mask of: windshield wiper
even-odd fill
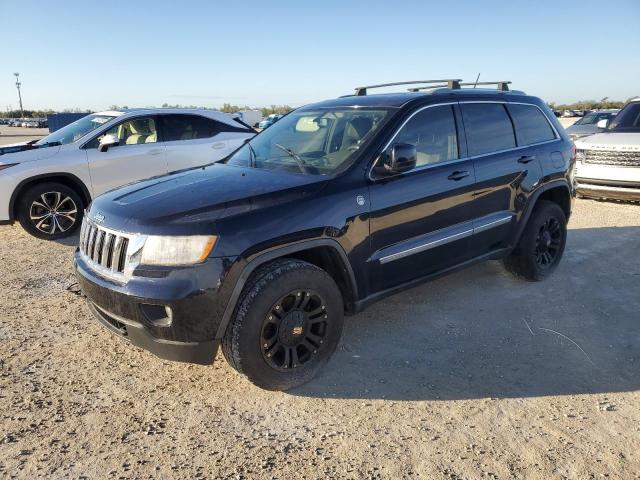
[[[310,173],[301,157],[290,148],[289,148],[277,143],[273,145],[282,150],[295,160],[296,164],[302,172],[306,174]]]

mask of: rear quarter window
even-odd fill
[[[556,136],[549,122],[543,113],[536,107],[532,105],[508,104],[508,109],[514,124],[518,146],[522,146],[554,140]]]
[[[472,156],[507,150],[516,146],[512,123],[503,104],[495,103],[469,103],[461,105],[468,147],[469,155]]]

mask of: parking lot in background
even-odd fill
[[[31,237],[18,226],[0,228],[0,409],[2,417],[0,476],[63,478],[159,477],[159,472],[173,472],[175,477],[298,478],[589,478],[593,475],[614,478],[631,478],[640,471],[640,316],[640,205],[577,199],[571,220],[565,256],[554,276],[539,284],[516,281],[496,262],[489,262],[383,300],[346,322],[344,335],[336,354],[319,377],[303,387],[287,393],[261,391],[235,373],[220,356],[212,367],[165,362],[110,335],[92,318],[78,292],[71,266],[77,236],[61,242],[44,242]],[[14,143],[40,131],[1,127],[0,143]]]

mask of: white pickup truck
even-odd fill
[[[609,125],[607,120],[601,120],[597,126],[601,128],[607,128],[603,132],[576,140],[577,157],[575,174],[576,190],[580,196],[595,198],[603,198],[634,201],[640,201],[640,97],[636,97],[628,102]]]

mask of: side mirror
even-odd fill
[[[101,152],[105,152],[111,147],[119,145],[119,139],[117,135],[111,134],[107,134],[102,137],[98,146],[98,150]]]
[[[608,119],[602,119],[597,122],[597,127],[601,129],[605,129],[608,127],[609,121]]]
[[[386,172],[395,174],[399,173],[403,173],[415,168],[417,159],[417,150],[414,145],[402,143],[395,143],[392,147],[384,163],[384,168]]]

